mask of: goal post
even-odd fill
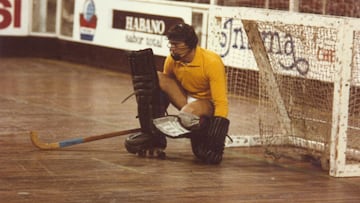
[[[339,177],[360,176],[360,42],[359,21],[354,19],[248,8],[217,7],[213,6],[209,11],[208,47],[221,55],[226,65],[230,98],[230,119],[232,124],[229,131],[234,140],[240,142],[227,146],[262,146],[268,154],[277,158],[284,157],[292,157],[298,159],[308,159],[319,162],[324,169],[328,170],[331,176]]]
[[[267,54],[266,49],[263,43],[262,44],[262,39],[260,33],[258,32],[258,28],[256,22],[247,20],[241,20],[247,35],[249,44],[252,48],[252,51],[255,53],[254,56],[257,66],[260,67],[259,72],[260,78],[260,82],[267,81],[267,82],[264,86],[268,94],[272,96],[269,98],[274,105],[278,114],[275,118],[282,119],[279,122],[284,130],[286,135],[291,135],[290,119],[287,112],[283,99],[281,95],[279,86],[278,86],[273,70],[272,72],[270,61]]]
[[[346,21],[345,20],[343,27],[339,31],[340,40],[337,43],[336,49],[341,53],[336,60],[336,65],[338,68],[338,73],[334,83],[333,121],[331,137],[330,158],[330,175],[338,177],[356,176],[360,176],[360,142],[359,125],[352,125],[353,121],[357,120],[360,118],[356,109],[353,108],[359,105],[359,95],[352,94],[353,91],[358,91],[359,85],[356,80],[358,79],[357,73],[360,69],[360,32],[354,30],[355,26],[359,29],[359,24],[352,24]],[[350,133],[355,127],[359,131],[355,134]],[[356,164],[352,162],[347,163],[347,159],[354,159]],[[348,147],[351,143],[353,147]]]

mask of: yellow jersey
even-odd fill
[[[225,68],[220,56],[214,52],[197,46],[194,58],[190,63],[185,63],[178,61],[174,61],[170,55],[165,59],[163,73],[177,80],[189,96],[200,99],[211,99],[215,107],[214,112],[214,116],[220,116],[226,118],[228,114],[227,84],[226,79]]]

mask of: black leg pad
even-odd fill
[[[203,161],[208,164],[218,164],[222,161],[225,144],[225,139],[227,135],[229,126],[230,123],[228,119],[221,117],[210,117],[210,123],[206,133],[202,134],[197,134],[191,137],[192,150],[195,156],[199,159]]]
[[[164,105],[163,99],[159,85],[158,77],[153,54],[152,49],[143,49],[145,50],[133,51],[129,51],[128,56],[129,65],[131,69],[133,86],[135,93],[138,106],[138,116],[141,128],[143,132],[150,134],[154,132],[154,128],[152,123],[152,119],[164,116],[167,106]]]

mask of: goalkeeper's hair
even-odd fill
[[[192,49],[196,47],[198,43],[198,38],[193,27],[192,26],[185,23],[180,23],[173,26],[168,30],[166,35],[169,41],[170,40],[177,41],[181,41],[185,43],[190,49]]]

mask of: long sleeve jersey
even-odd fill
[[[167,57],[164,64],[164,68],[163,72],[171,77],[175,78],[179,82],[186,92],[186,93],[192,97],[200,99],[210,99],[213,103],[215,108],[214,111],[214,116],[228,117],[228,104],[225,68],[220,56],[209,50],[204,49],[197,45],[194,58],[191,62],[186,64],[178,61],[174,61],[171,56]]]

